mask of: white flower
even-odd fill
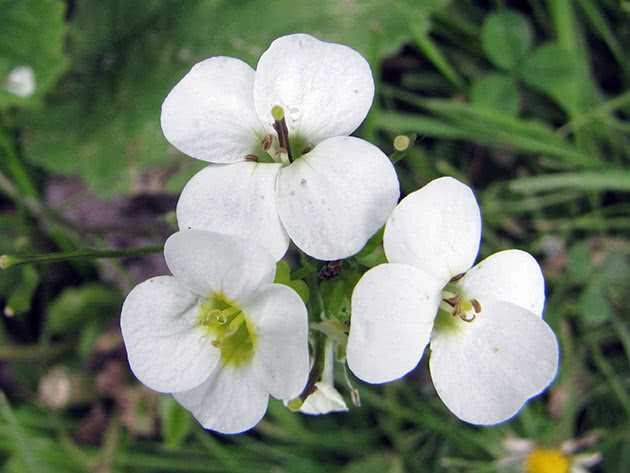
[[[527,400],[543,391],[555,377],[558,363],[558,345],[555,335],[542,319],[544,300],[544,279],[539,266],[530,254],[517,250],[502,251],[489,257],[470,269],[477,255],[481,232],[480,212],[472,191],[465,185],[452,178],[439,178],[403,199],[387,222],[384,235],[384,248],[389,264],[382,264],[368,271],[357,284],[351,302],[352,315],[347,354],[349,368],[362,380],[373,383],[389,382],[403,376],[418,364],[426,345],[430,343],[430,371],[436,391],[448,408],[459,418],[473,424],[489,425],[501,422],[515,415]]]
[[[159,392],[172,393],[177,401],[190,411],[204,427],[224,433],[237,433],[253,427],[265,414],[269,395],[279,399],[290,399],[300,394],[306,383],[308,374],[307,313],[304,304],[296,292],[286,286],[273,283],[275,268],[274,259],[258,246],[234,237],[197,230],[177,232],[167,240],[165,247],[166,263],[174,276],[159,276],[148,280],[135,287],[126,298],[122,311],[121,327],[131,369],[144,384]]]
[[[314,391],[308,395],[298,410],[302,413],[312,415],[318,415],[327,414],[333,412],[345,412],[349,410],[343,398],[334,386],[334,342],[327,338],[325,343],[324,352],[324,366],[320,381],[316,382],[314,386]],[[285,401],[285,405],[290,404]]]
[[[374,86],[369,65],[359,53],[346,46],[321,41],[308,35],[296,34],[277,38],[259,59],[256,71],[238,58],[213,57],[196,64],[168,95],[162,107],[161,125],[165,136],[176,148],[193,157],[213,163],[193,177],[184,189],[177,206],[179,228],[198,228],[255,239],[268,249],[277,260],[283,256],[291,239],[304,252],[316,258],[330,260],[346,258],[359,251],[367,241],[386,221],[399,198],[399,185],[394,169],[388,158],[376,147],[365,141],[349,136],[363,121],[372,103]],[[293,162],[288,159],[290,148]]]
[[[507,453],[496,462],[499,471],[506,469],[513,471],[513,466],[520,466],[523,472],[528,473],[589,473],[589,468],[601,462],[602,456],[600,452],[592,452],[576,453],[577,451],[590,446],[596,442],[600,436],[598,432],[592,432],[579,439],[572,439],[565,441],[557,448],[548,448],[542,447],[532,440],[515,437],[509,437],[502,443]]]
[[[19,66],[11,70],[6,79],[5,83],[5,87],[7,91],[17,96],[25,98],[31,96],[35,92],[36,86],[35,78],[33,69],[29,66]]]

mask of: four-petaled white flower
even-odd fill
[[[343,398],[334,386],[334,355],[335,345],[332,340],[327,339],[325,343],[324,352],[324,366],[320,380],[315,383],[313,392],[309,394],[299,408],[299,412],[311,415],[321,415],[336,412],[347,412],[348,408]],[[290,405],[288,401],[284,405]]]
[[[256,425],[266,411],[269,395],[279,399],[290,399],[298,396],[306,385],[308,373],[307,311],[297,292],[284,285],[274,284],[275,264],[271,255],[251,242],[231,236],[196,230],[188,230],[174,234],[167,240],[164,251],[167,264],[173,276],[158,276],[138,285],[129,294],[122,308],[121,327],[131,369],[144,384],[159,392],[172,393],[177,401],[190,411],[204,427],[224,433],[242,432]]]
[[[163,103],[161,121],[163,132],[171,144],[192,157],[212,163],[189,181],[182,192],[177,208],[179,229],[196,228],[240,236],[258,241],[277,259],[282,258],[291,239],[305,253],[318,259],[331,260],[346,258],[356,253],[387,220],[399,197],[399,185],[392,163],[377,147],[363,140],[349,136],[363,121],[372,103],[374,85],[369,65],[359,53],[346,46],[325,42],[303,33],[277,38],[259,59],[256,71],[238,58],[213,57],[199,63],[175,86]]]
[[[542,319],[544,300],[544,280],[539,266],[532,256],[523,251],[511,250],[496,253],[471,268],[478,252],[481,233],[480,209],[470,188],[452,178],[440,178],[404,198],[396,208],[387,223],[384,235],[384,249],[389,263],[374,267],[364,275],[355,288],[351,304],[352,315],[347,354],[348,366],[360,379],[372,383],[382,383],[400,378],[416,366],[426,346],[430,343],[430,372],[437,393],[448,408],[459,418],[472,424],[489,425],[499,423],[515,415],[528,399],[542,392],[555,377],[558,363],[558,345],[555,335]]]
[[[30,66],[18,66],[10,71],[5,82],[5,87],[7,91],[17,96],[25,98],[31,96],[35,92],[36,86],[34,71]]]

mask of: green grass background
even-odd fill
[[[358,384],[363,406],[343,415],[308,417],[295,414],[273,401],[263,422],[247,435],[228,437],[205,432],[172,401],[149,394],[129,375],[117,329],[121,301],[131,285],[161,269],[156,258],[17,267],[0,273],[0,305],[6,313],[0,326],[0,457],[1,470],[12,473],[69,472],[433,472],[492,472],[507,435],[518,435],[549,446],[598,429],[603,435],[591,449],[603,452],[604,461],[592,471],[619,473],[630,472],[630,333],[627,295],[630,289],[630,167],[630,3],[624,0],[474,1],[415,0],[250,0],[0,0],[0,85],[11,69],[26,64],[35,70],[36,94],[22,99],[0,87],[0,253],[60,251],[80,247],[122,247],[161,242],[172,229],[175,196],[189,177],[204,165],[169,148],[159,129],[159,105],[172,86],[197,60],[214,55],[236,56],[255,66],[259,54],[280,34],[304,32],[353,46],[369,59],[377,85],[372,111],[357,134],[392,152],[392,139],[400,133],[417,133],[416,144],[396,166],[404,194],[437,177],[450,174],[474,187],[485,220],[481,257],[509,247],[531,251],[544,267],[547,284],[546,319],[561,340],[561,370],[549,393],[529,403],[517,418],[496,428],[478,429],[457,421],[438,400],[428,379],[425,362],[407,379],[376,388]],[[77,386],[68,404],[55,410],[42,401],[42,382],[60,369]]]

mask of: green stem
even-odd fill
[[[0,256],[0,269],[5,269],[22,264],[43,263],[53,263],[85,258],[88,259],[107,258],[130,257],[146,255],[163,251],[163,245],[152,245],[150,246],[119,250],[100,250],[88,248],[64,252],[60,252],[32,255],[4,255]]]

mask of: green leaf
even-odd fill
[[[357,262],[365,267],[370,268],[383,263],[387,262],[382,242],[383,242],[384,227],[371,238],[360,252],[354,257]]]
[[[529,86],[546,94],[568,110],[582,110],[581,99],[583,91],[583,85],[580,80],[580,70],[576,55],[555,43],[547,43],[534,51],[519,67],[517,71],[518,76]]]
[[[0,61],[0,109],[15,105],[33,105],[40,102],[42,98],[55,83],[64,70],[67,63],[63,53],[64,33],[64,2],[53,0],[0,0]],[[35,92],[30,96],[22,97],[8,91],[6,87],[7,76],[12,71],[21,66],[32,68],[35,82]]]
[[[377,453],[353,462],[347,465],[342,471],[344,473],[401,473],[405,471],[401,459],[397,457],[395,457],[381,453]]]
[[[595,279],[589,284],[581,294],[577,301],[578,311],[584,321],[592,325],[599,325],[612,319],[612,310],[610,304],[605,295],[604,288],[599,279]]]
[[[33,296],[40,282],[40,276],[36,269],[32,266],[25,266],[19,269],[21,276],[17,284],[10,293],[4,311],[6,315],[11,315],[11,316],[30,311]]]
[[[593,262],[590,247],[588,241],[581,241],[574,244],[568,251],[568,266],[567,264],[568,275],[572,281],[579,282],[586,282],[590,277],[593,266]]]
[[[560,189],[566,189],[586,191],[609,191],[630,192],[630,172],[624,169],[617,169],[598,172],[564,173],[560,173],[519,178],[510,182],[510,189],[515,192],[532,193],[554,191]]]
[[[491,73],[476,79],[472,86],[471,93],[471,100],[473,105],[496,110],[507,115],[515,116],[518,114],[519,102],[519,95],[515,81],[510,76],[498,73]]]
[[[308,302],[310,292],[307,284],[302,279],[291,279],[291,271],[289,265],[286,261],[282,260],[276,264],[276,273],[274,282],[278,284],[283,284],[291,288],[296,291],[305,304]]]
[[[335,278],[329,280],[325,280],[320,283],[320,289],[324,303],[324,307],[327,317],[333,318],[342,323],[348,322],[350,318],[350,303],[353,289],[360,278],[362,274],[357,271],[344,268]]]
[[[191,431],[193,425],[189,413],[182,407],[170,396],[162,395],[159,399],[159,405],[161,424],[161,432],[165,447],[170,450],[176,450],[180,448]]]
[[[489,60],[499,68],[510,70],[514,69],[525,56],[531,47],[533,39],[531,26],[527,17],[513,10],[504,10],[497,13],[492,14],[487,17],[482,26],[481,35],[482,46],[485,53]]]
[[[72,333],[97,320],[108,319],[119,314],[121,301],[121,297],[118,291],[97,283],[92,283],[79,287],[66,289],[55,299],[49,304],[46,330],[52,335],[59,335]]]

